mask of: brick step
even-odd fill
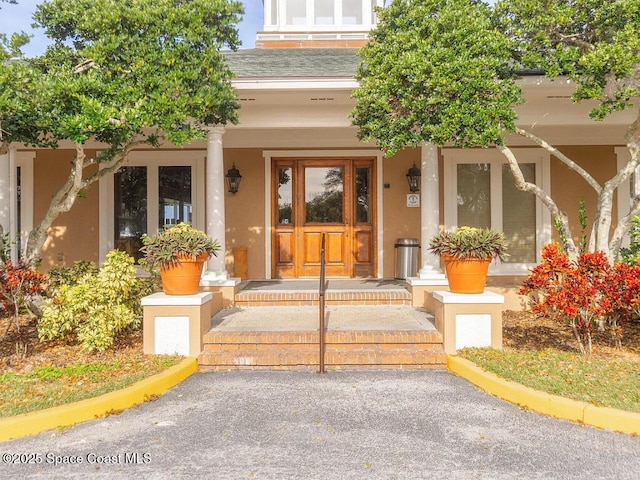
[[[412,347],[394,348],[387,348],[372,345],[365,348],[350,350],[327,348],[325,355],[325,364],[327,368],[351,368],[355,367],[378,368],[443,368],[446,363],[446,356],[441,348],[433,350],[418,350]],[[268,349],[261,351],[241,350],[235,351],[215,351],[205,350],[199,357],[200,365],[206,369],[225,370],[264,368],[274,369],[283,368],[313,368],[318,366],[318,352],[317,347],[312,350]]]
[[[446,362],[443,346],[443,337],[434,327],[431,316],[422,310],[406,306],[332,306],[327,309],[325,319],[327,320],[325,362],[328,368],[443,368]],[[318,308],[306,306],[285,307],[263,306],[261,307],[236,308],[219,312],[212,320],[212,329],[203,336],[204,347],[199,359],[202,368],[220,370],[264,368],[262,369],[317,368],[319,355]]]
[[[441,345],[443,340],[441,334],[434,330],[430,331],[422,330],[358,330],[340,331],[330,330],[325,333],[325,343],[330,344],[436,344]],[[317,345],[319,341],[318,331],[241,331],[219,330],[214,329],[205,334],[203,340],[206,349],[216,344],[305,344]]]
[[[359,305],[411,305],[412,299],[410,292],[400,289],[401,290],[383,291],[343,291],[325,292],[325,305]],[[319,306],[319,292],[271,292],[241,291],[235,295],[235,306],[240,307],[273,306]]]

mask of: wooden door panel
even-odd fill
[[[355,255],[355,261],[359,263],[372,263],[372,231],[360,231],[354,231]]]
[[[277,245],[276,249],[277,255],[277,260],[278,264],[293,264],[294,260],[294,239],[293,230],[288,232],[278,232],[276,239],[277,239]]]
[[[325,251],[326,275],[331,276],[345,276],[345,270],[348,258],[346,254],[345,241],[346,234],[342,231],[325,231]],[[305,230],[304,235],[304,240],[303,244],[304,258],[298,268],[301,276],[318,276],[320,271],[321,253],[322,230],[318,229],[314,231]]]
[[[336,232],[327,232],[325,250],[325,257],[327,265],[343,265],[347,263],[347,259],[345,254],[347,250],[346,245],[347,239],[344,231],[338,231]]]
[[[277,278],[291,278],[295,277],[295,235],[293,230],[277,230],[274,236],[274,245],[273,252],[274,268],[273,275]]]
[[[305,231],[303,239],[304,248],[303,261],[304,264],[319,264],[321,259],[321,232],[313,232]]]

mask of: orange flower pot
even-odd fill
[[[165,268],[161,268],[160,272],[162,283],[164,293],[168,295],[190,295],[198,293],[200,280],[202,274],[203,266],[209,256],[206,253],[194,258],[189,256],[180,257],[179,261],[173,265]]]
[[[447,256],[443,257],[445,263],[445,267],[450,289],[452,293],[473,294],[483,293],[485,288],[490,259],[477,259],[473,258],[465,259],[458,259],[454,257]]]

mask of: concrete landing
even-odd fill
[[[327,306],[325,313],[325,323],[327,330],[436,330],[432,316],[423,311],[407,306]],[[217,330],[240,331],[256,330],[263,331],[280,331],[299,330],[310,331],[317,330],[319,325],[319,308],[308,306],[280,307],[267,306],[269,307],[248,307],[236,308],[220,311],[212,320],[212,328]]]

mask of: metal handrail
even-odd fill
[[[319,369],[318,373],[325,373],[325,294],[326,290],[325,277],[325,234],[323,232],[321,242],[320,269],[319,300]]]

